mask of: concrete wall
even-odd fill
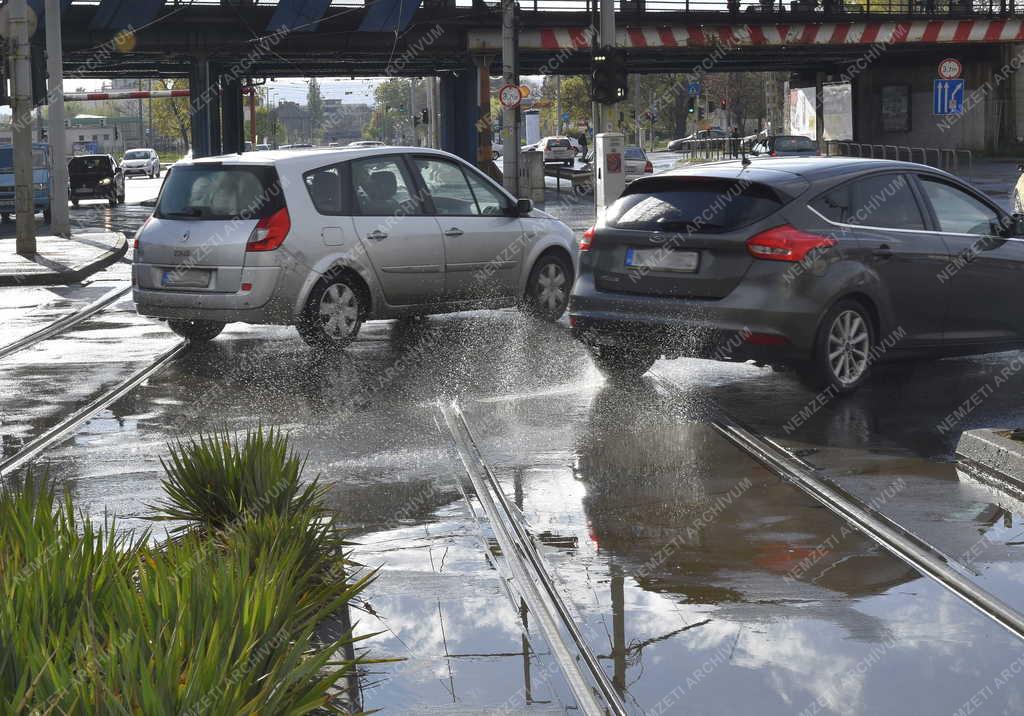
[[[943,50],[930,55],[882,56],[854,80],[854,140],[864,143],[970,149],[975,151],[996,152],[1002,134],[1001,127],[1013,127],[1015,123],[1007,113],[1012,111],[1010,87],[1018,80],[1010,73],[1005,73],[998,82],[996,78],[1007,64],[1009,46],[993,45],[977,49]],[[937,65],[948,56],[961,60],[964,70],[966,102],[964,115],[951,121],[933,114],[933,81],[938,78]],[[903,84],[910,85],[910,126],[907,132],[884,131],[882,114],[882,86]]]

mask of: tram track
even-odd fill
[[[5,478],[28,464],[50,447],[69,437],[77,428],[114,402],[129,393],[151,377],[163,370],[168,364],[187,350],[188,342],[183,340],[158,355],[147,365],[69,414],[58,423],[24,444],[18,452],[0,461],[0,479]]]
[[[1024,615],[970,579],[968,570],[933,545],[842,488],[816,468],[770,438],[741,423],[715,404],[712,408],[711,426],[732,444],[784,481],[794,485],[818,503],[877,543],[892,555],[920,573],[927,576],[971,606],[1008,630],[1019,638],[1024,639]],[[671,396],[684,397],[682,389],[670,380],[652,372],[651,377],[659,390]]]
[[[477,497],[485,512],[497,541],[511,571],[514,586],[535,618],[576,700],[581,712],[590,716],[610,715],[624,716],[627,712],[619,694],[603,669],[558,589],[519,513],[508,500],[481,453],[471,429],[457,402],[438,401],[437,405]],[[469,490],[463,489],[464,498],[469,499]]]
[[[0,346],[0,359],[1,359],[63,333],[77,326],[106,308],[131,291],[131,285],[125,287],[113,289],[84,307],[8,344]]]

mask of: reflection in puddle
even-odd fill
[[[709,426],[687,421],[692,408],[673,404],[642,383],[628,390],[604,387],[592,394],[550,395],[463,405],[470,424],[488,426],[478,438],[483,455],[521,506],[533,532],[559,536],[559,547],[541,540],[546,561],[580,613],[582,629],[633,713],[952,713],[1020,653],[1015,640],[934,583],[924,579],[804,496],[738,452]],[[1024,681],[994,694],[989,704],[996,714],[1022,700]]]

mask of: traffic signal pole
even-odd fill
[[[48,89],[48,136],[52,163],[51,176],[52,180],[51,209],[51,233],[68,238],[71,234],[68,203],[68,181],[67,133],[65,129],[65,110],[63,86],[61,19],[61,0],[45,0],[45,26],[47,57]]]
[[[518,106],[511,108],[503,108],[503,141],[502,166],[504,187],[516,197],[521,197],[519,177],[520,173],[520,110]],[[504,84],[519,86],[518,65],[518,51],[516,34],[516,9],[515,0],[502,0],[502,67]]]
[[[26,257],[36,254],[36,246],[32,172],[32,93],[27,0],[12,0],[9,4],[9,37],[11,41],[11,65],[13,82],[12,95],[12,141],[15,187],[16,241],[16,252]]]
[[[616,47],[616,28],[614,10],[614,0],[600,0],[600,23],[599,30],[601,47]],[[600,116],[600,124],[595,128],[595,132],[614,132],[613,119],[614,104],[611,105],[600,105],[598,109]]]

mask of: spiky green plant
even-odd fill
[[[337,682],[355,669],[360,660],[338,660],[336,656],[357,639],[350,632],[324,643],[315,629],[366,588],[374,573],[351,579],[343,536],[328,518],[318,486],[301,484],[301,463],[288,448],[286,437],[272,431],[265,435],[250,432],[240,446],[222,435],[179,444],[168,465],[170,491],[162,518],[187,520],[177,538],[157,547],[149,546],[148,533],[135,536],[120,534],[112,521],[98,525],[76,515],[70,494],[58,499],[50,483],[29,478],[22,489],[0,488],[0,713],[78,714],[270,714],[341,713],[328,694]],[[207,487],[196,493],[202,475]]]
[[[189,531],[213,532],[225,530],[251,515],[284,515],[294,512],[305,512],[321,503],[322,491],[315,480],[303,486],[301,476],[305,461],[289,448],[288,437],[277,429],[248,431],[240,443],[225,431],[171,444],[169,460],[161,461],[166,474],[162,484],[168,499],[152,507],[157,511],[153,519],[185,522],[173,532],[179,534]]]

